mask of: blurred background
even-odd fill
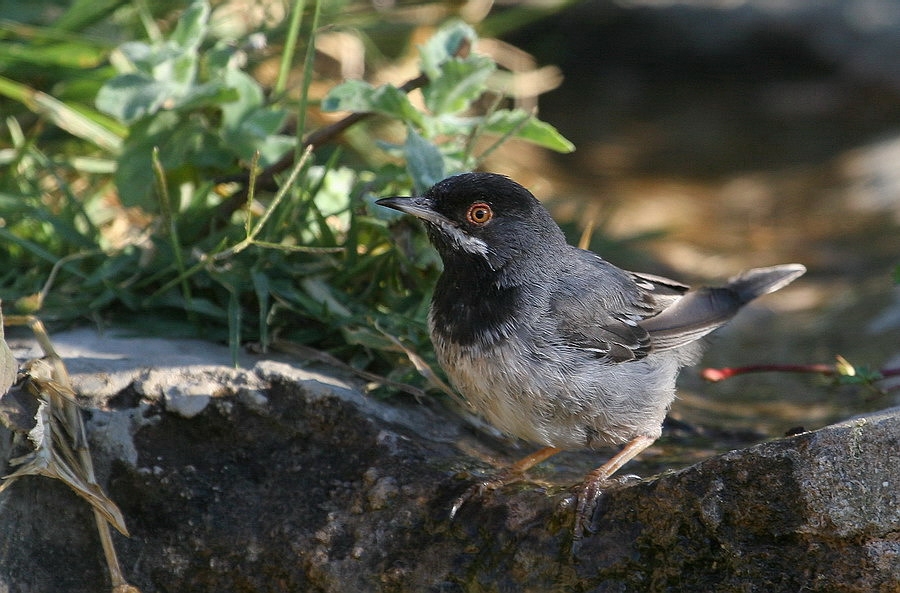
[[[567,0],[422,2],[375,0],[322,3],[308,92],[315,102],[345,78],[400,85],[418,75],[417,49],[447,18],[460,17],[480,33],[475,51],[490,56],[500,66],[488,84],[503,89],[515,106],[533,111],[575,144],[575,152],[560,155],[515,139],[490,155],[481,166],[512,176],[544,200],[573,242],[586,239],[591,248],[621,267],[662,274],[691,283],[713,283],[748,267],[801,261],[810,272],[783,291],[759,301],[713,338],[704,366],[833,363],[838,354],[862,370],[900,367],[900,292],[897,287],[900,258],[900,5],[890,0],[692,0]],[[0,74],[57,97],[91,106],[99,84],[111,74],[107,60],[113,48],[126,39],[171,31],[186,2],[0,0]],[[856,414],[897,404],[897,395],[855,385],[838,386],[818,375],[777,373],[744,375],[718,384],[705,383],[694,369],[682,375],[680,397],[673,411],[674,429],[698,434],[697,426],[721,426],[725,442],[778,436],[801,427],[811,429]],[[225,0],[212,3],[209,36],[241,46],[247,70],[268,93],[276,86],[291,6],[278,0]],[[16,176],[23,143],[34,136],[63,147],[72,140],[39,116],[27,97],[5,89],[0,111],[28,133],[17,139],[15,126],[0,131],[0,175]],[[122,207],[114,190],[103,190],[103,207],[121,209],[116,236],[137,236],[148,220],[140,209]],[[313,108],[304,124],[309,131],[331,124],[345,116]],[[306,74],[299,51],[285,91],[294,100]],[[31,294],[6,275],[4,300]],[[372,157],[355,144],[357,162]],[[68,195],[48,181],[49,194]],[[304,27],[308,27],[312,1],[305,8]],[[93,84],[85,73],[99,73]],[[0,199],[16,200],[8,190]]]

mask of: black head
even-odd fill
[[[431,239],[445,263],[445,268],[451,264],[485,266],[496,272],[514,261],[541,259],[550,256],[566,245],[564,235],[543,206],[528,190],[505,176],[489,173],[466,173],[450,177],[436,184],[421,196],[383,198],[376,203],[414,215],[425,222]]]

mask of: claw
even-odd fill
[[[455,518],[458,512],[463,505],[471,500],[482,496],[487,492],[501,486],[504,482],[496,480],[490,480],[478,482],[466,489],[454,502],[450,510],[449,517],[451,521]]]
[[[593,516],[595,512],[597,501],[603,493],[603,487],[622,482],[618,480],[610,480],[611,476],[626,463],[654,442],[656,438],[648,436],[638,436],[630,441],[614,456],[603,465],[589,473],[586,477],[578,497],[575,516],[574,535],[576,540],[580,539],[583,533],[593,533]],[[625,476],[626,483],[633,476]]]
[[[529,469],[535,465],[558,453],[561,449],[550,447],[545,447],[521,459],[509,467],[495,478],[477,483],[468,488],[465,492],[456,499],[450,510],[449,517],[452,521],[462,506],[471,499],[482,496],[487,492],[494,490],[508,483],[522,479],[523,474]]]
[[[603,478],[599,479],[589,476],[578,488],[573,531],[576,540],[580,539],[584,534],[592,534],[596,532],[595,526],[598,503],[606,491],[613,488],[626,486],[642,479],[634,473],[614,478]]]
[[[598,501],[604,492],[602,486],[606,484],[606,481],[588,480],[580,486],[580,490],[577,495],[577,500],[573,530],[574,539],[579,540],[584,534],[593,534],[596,530],[594,526],[594,516]]]

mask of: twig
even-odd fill
[[[285,155],[282,159],[265,169],[258,177],[259,186],[272,191],[276,190],[275,175],[291,167],[297,155],[310,148],[314,149],[333,140],[353,125],[372,116],[374,112],[355,112],[328,126],[316,130],[307,135],[295,153]],[[247,201],[249,172],[241,172],[233,175],[216,178],[216,183],[238,183],[242,185],[242,189],[238,191],[220,204],[217,209],[216,216],[217,220],[226,220]],[[429,80],[425,73],[421,73],[416,77],[409,80],[399,87],[401,91],[407,94],[428,84]],[[463,39],[454,53],[456,57],[466,57],[472,49],[468,39]]]
[[[751,373],[766,372],[780,372],[803,373],[820,374],[826,376],[833,376],[838,374],[835,365],[823,364],[794,365],[786,364],[760,364],[737,367],[713,368],[704,368],[700,373],[702,378],[711,382],[717,382],[725,380],[734,376]]]
[[[419,400],[425,396],[425,392],[417,387],[390,379],[376,374],[353,367],[327,353],[308,346],[285,340],[275,339],[270,345],[270,349],[282,352],[308,360],[313,360],[324,363],[372,382],[387,386],[411,395]]]
[[[327,126],[313,131],[302,142],[303,150],[310,146],[314,149],[329,142],[357,123],[372,116],[375,112],[355,112],[348,115],[334,123]],[[268,167],[259,174],[258,181],[263,187],[271,187],[274,183],[274,176],[290,167],[295,159],[294,154],[289,154]],[[407,94],[428,84],[428,77],[423,73],[401,85],[400,90]],[[249,178],[249,172],[244,171],[233,175],[225,176],[216,179],[216,183],[237,183],[246,184]],[[233,195],[228,201],[232,201]]]
[[[700,373],[702,378],[711,382],[719,382],[738,375],[762,372],[781,372],[817,374],[830,377],[850,377],[857,378],[864,383],[873,383],[891,377],[900,376],[900,368],[881,369],[875,372],[855,367],[842,356],[837,356],[836,364],[762,364],[737,367],[713,368],[704,368]]]

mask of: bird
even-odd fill
[[[530,191],[506,176],[487,172],[469,172],[447,177],[420,195],[382,198],[375,203],[420,218],[444,266],[435,286],[428,317],[428,328],[438,362],[469,407],[500,431],[541,448],[509,467],[504,478],[480,484],[480,488],[496,486],[563,450],[622,446],[618,453],[586,475],[577,497],[576,520],[587,531],[595,503],[618,470],[660,438],[663,421],[676,395],[676,379],[682,367],[696,363],[703,352],[703,337],[727,322],[748,302],[786,286],[807,271],[797,263],[745,270],[720,286],[691,289],[685,284],[656,275],[623,270],[590,251],[571,246],[550,213]],[[477,489],[458,499],[451,512],[452,516]]]

